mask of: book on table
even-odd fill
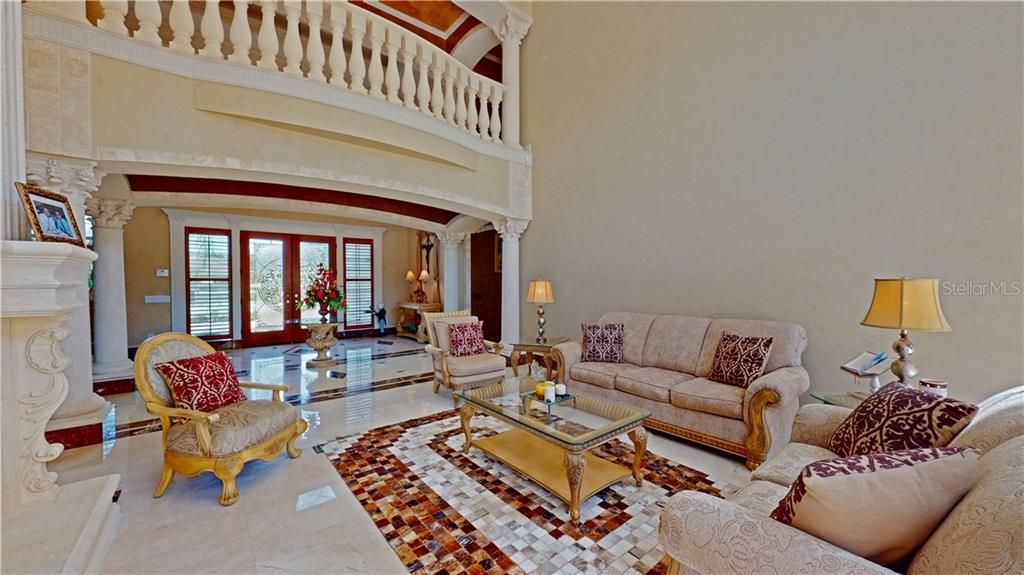
[[[894,359],[887,356],[884,352],[880,353],[866,351],[841,366],[842,369],[860,377],[873,377],[878,376],[889,370]]]

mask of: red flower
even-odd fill
[[[320,289],[317,293],[317,297],[319,298],[323,298],[324,296],[324,292],[321,290]]]

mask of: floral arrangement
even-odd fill
[[[311,282],[303,296],[302,300],[296,303],[296,309],[311,309],[318,306],[322,322],[326,322],[326,316],[332,311],[340,311],[344,312],[347,308],[347,303],[342,292],[338,287],[336,279],[336,272],[320,264],[315,272],[310,276]]]

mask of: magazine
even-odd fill
[[[841,366],[842,369],[861,377],[872,376],[877,376],[889,370],[894,359],[889,357],[885,352],[878,353],[868,351],[859,355]]]

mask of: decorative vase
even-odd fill
[[[320,319],[320,323],[327,323],[329,314],[330,314],[330,310],[327,302],[319,302],[319,308],[318,312],[321,317]]]

